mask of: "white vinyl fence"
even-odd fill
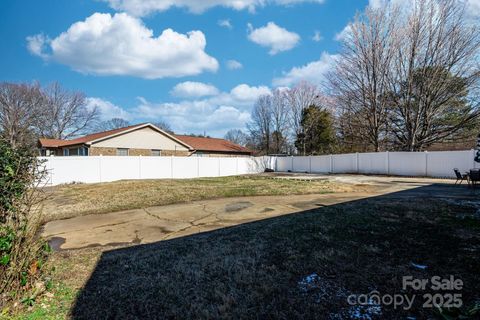
[[[147,157],[143,156],[133,157],[103,156],[73,157],[43,157],[39,159],[45,160],[44,165],[48,173],[47,185],[56,185],[75,182],[88,183],[108,182],[125,179],[181,179],[188,178],[229,176],[263,172],[267,168],[273,167],[272,158],[262,157],[211,158],[207,157]]]
[[[479,166],[474,161],[474,150],[464,151],[418,152],[396,152],[362,153],[317,156],[221,158],[197,157],[135,157],[101,156],[79,157],[43,157],[45,167],[48,172],[48,185],[56,185],[75,182],[88,183],[108,182],[125,179],[179,179],[228,176],[257,173],[263,172],[267,167],[279,172],[342,173],[378,174],[408,176],[419,176],[448,178],[455,177],[453,168],[458,168],[462,173]]]
[[[403,176],[423,176],[428,177],[451,178],[455,177],[453,169],[458,168],[461,172],[465,172],[470,169],[480,167],[474,160],[475,150],[469,150],[467,151],[412,152],[390,152],[341,154],[339,155],[280,157],[276,157],[272,162],[277,166],[274,167],[275,171],[285,172],[289,171],[294,172],[325,173],[352,173],[396,175]]]

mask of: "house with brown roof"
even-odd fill
[[[197,156],[220,157],[251,156],[253,151],[223,139],[187,136],[170,134],[150,123],[143,123],[122,128],[90,134],[79,138],[69,140],[47,139],[43,138],[39,139],[38,144],[41,156],[97,156],[101,155],[106,156]]]

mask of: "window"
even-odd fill
[[[88,156],[88,148],[86,147],[77,147],[73,148],[64,148],[63,151],[63,155],[66,156]],[[49,150],[47,150],[47,155],[49,155]],[[54,154],[54,152],[50,150],[51,154]]]
[[[128,153],[129,149],[123,148],[118,148],[117,151],[117,156],[128,156]]]
[[[205,156],[203,152],[195,152],[194,156],[195,155],[197,157],[204,157]]]
[[[153,149],[155,150],[151,150],[151,156],[161,156],[161,150],[157,150]]]

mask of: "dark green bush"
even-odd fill
[[[5,223],[8,218],[16,218],[15,211],[23,209],[17,205],[25,196],[28,190],[35,182],[36,176],[38,172],[35,167],[38,165],[37,160],[32,150],[22,147],[15,149],[10,146],[8,142],[0,139],[0,222]]]
[[[40,186],[43,180],[43,173],[41,169],[41,164],[37,159],[34,150],[22,147],[14,148],[4,140],[0,139],[0,299],[0,307],[10,298],[19,298],[23,292],[32,289],[39,276],[46,254],[44,241],[38,237],[38,232],[41,210],[40,206],[42,198]]]

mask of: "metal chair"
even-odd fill
[[[456,180],[455,184],[459,183],[460,185],[465,179],[469,184],[469,173],[461,174],[458,168],[454,168],[453,170],[454,170],[457,180]]]
[[[471,183],[471,184],[474,188],[480,180],[480,171],[478,170],[470,170],[469,176],[468,178]]]

